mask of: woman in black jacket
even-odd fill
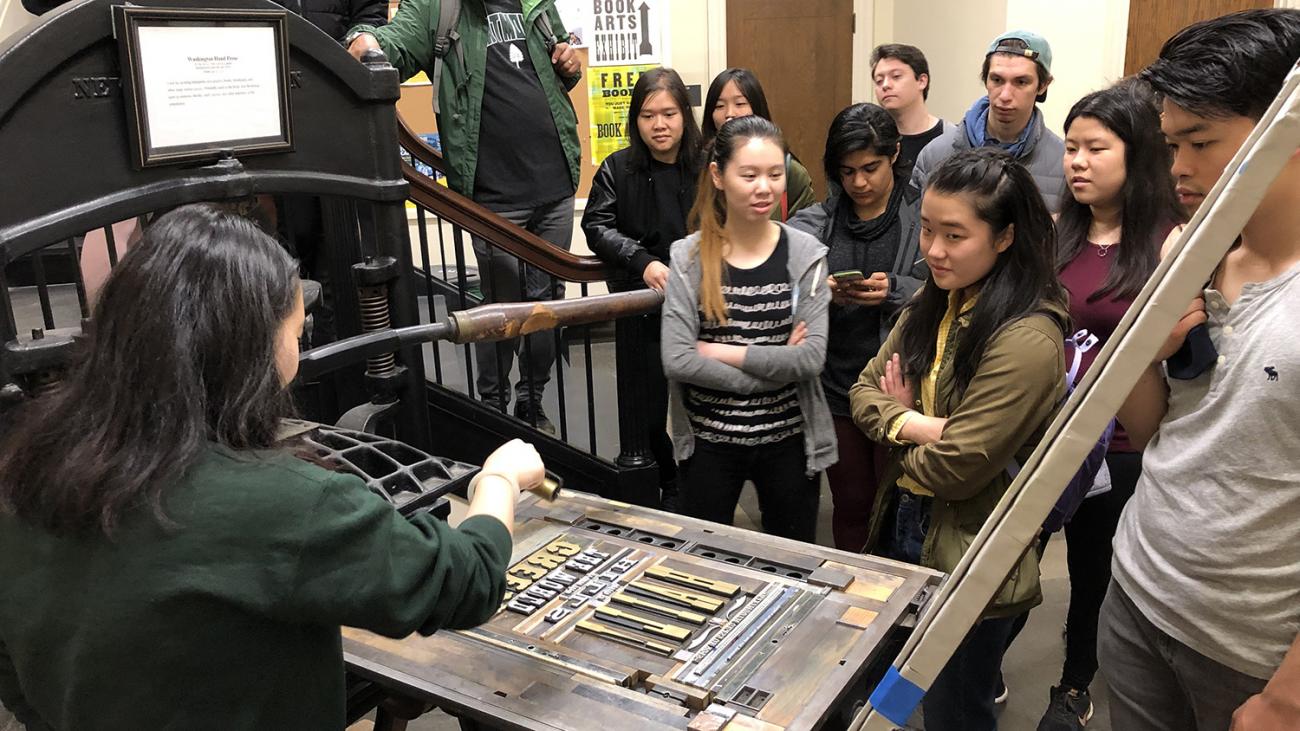
[[[929,273],[918,250],[920,193],[896,177],[900,135],[891,116],[878,105],[862,103],[850,106],[837,115],[829,129],[823,161],[829,193],[826,201],[802,210],[791,219],[789,225],[817,236],[828,248],[832,300],[826,358],[822,381],[833,417],[841,459],[826,471],[834,505],[832,524],[836,548],[859,552],[863,547],[876,490],[877,446],[855,426],[849,411],[848,391],[889,333],[900,309],[909,301]]]
[[[629,146],[606,157],[595,176],[581,224],[591,251],[619,272],[608,282],[611,292],[650,287],[662,292],[667,282],[669,253],[672,243],[687,236],[686,218],[694,199],[700,166],[701,135],[691,109],[686,88],[676,70],[659,68],[642,73],[633,89],[627,124]],[[652,452],[658,464],[664,509],[676,509],[676,468],[666,430],[667,388],[660,358],[658,314],[645,317],[646,348],[640,349],[649,397],[647,406]]]

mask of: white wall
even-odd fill
[[[934,114],[952,121],[959,120],[974,100],[985,92],[978,76],[988,43],[1006,28],[1006,0],[889,0],[879,3],[877,12],[893,16],[892,27],[881,28],[877,43],[897,42],[917,46],[925,53],[931,70],[931,88],[928,106]]]
[[[19,0],[0,0],[0,39],[6,38],[32,21],[35,17],[28,13],[22,6]]]
[[[1044,36],[1051,45],[1053,53],[1052,73],[1055,79],[1049,91],[1047,102],[1041,105],[1049,127],[1060,136],[1065,117],[1073,104],[1084,94],[1107,87],[1122,77],[1127,36],[1129,0],[1055,0],[1049,3],[1038,0],[1006,0],[1007,29],[1030,29]]]
[[[931,68],[932,86],[928,104],[932,112],[948,120],[959,120],[971,103],[985,92],[978,76],[989,41],[1008,29],[1030,29],[1044,36],[1052,46],[1054,82],[1042,107],[1049,127],[1059,134],[1067,110],[1084,94],[1105,87],[1122,76],[1130,0],[901,0],[877,0],[872,24],[876,43],[899,42],[918,46],[926,55]]]

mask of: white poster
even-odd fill
[[[645,64],[659,63],[662,59],[662,40],[665,0],[587,0],[592,10],[590,26],[587,30],[586,44],[589,49],[589,66],[599,66]]]
[[[139,65],[150,148],[155,149],[282,137],[281,94],[275,30],[271,27],[251,26],[140,26],[138,30]]]
[[[590,9],[592,0],[556,0],[555,6],[574,46],[587,47],[587,31],[591,17]]]

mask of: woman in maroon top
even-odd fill
[[[1070,294],[1070,314],[1075,330],[1086,330],[1099,341],[1082,356],[1079,379],[1090,365],[1156,267],[1161,241],[1185,216],[1175,197],[1168,150],[1161,133],[1157,108],[1150,97],[1132,85],[1123,84],[1085,96],[1070,110],[1065,123],[1064,172],[1070,196],[1065,196],[1057,223],[1060,279]],[[1112,489],[1086,498],[1065,529],[1071,592],[1067,618],[1066,653],[1061,684],[1051,689],[1051,703],[1038,729],[1082,729],[1093,710],[1087,689],[1097,669],[1096,640],[1098,612],[1110,580],[1111,544],[1122,508],[1133,493],[1141,468],[1141,454],[1131,446],[1123,429],[1117,427],[1105,459]],[[1104,488],[1105,470],[1093,492]]]

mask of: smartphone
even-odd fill
[[[866,278],[861,270],[846,270],[834,273],[831,276],[836,280],[837,284],[845,284],[862,280]]]

